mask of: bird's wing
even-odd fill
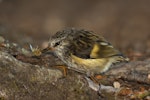
[[[96,38],[93,34],[88,31],[82,30],[84,31],[81,30],[79,31],[76,33],[75,33],[73,37],[74,37],[72,40],[72,44],[71,42],[72,45],[70,47],[71,53],[76,56],[82,58],[86,58],[84,59],[90,58],[90,54],[92,49],[93,49],[93,46],[95,42],[95,39],[93,38]]]
[[[119,55],[117,56],[122,56],[122,53],[113,47],[109,42],[106,42],[102,41],[104,42],[99,41],[95,43],[92,50],[91,51],[90,58],[103,58],[108,57],[115,56]]]
[[[119,51],[114,48],[109,42],[102,37],[96,35],[88,31],[81,31],[81,33],[77,33],[75,38],[73,39],[72,44],[70,47],[71,51],[72,54],[78,57],[87,59],[90,58],[92,59],[97,58],[103,58],[112,56],[117,55],[122,55]]]

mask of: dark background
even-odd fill
[[[50,36],[59,30],[61,30],[67,27],[72,27],[89,30],[102,35],[116,47],[126,54],[132,58],[141,56],[139,57],[145,58],[149,56],[150,52],[150,0],[0,0],[0,34],[10,41],[18,43],[22,46],[27,47],[29,42],[35,46],[45,47]]]

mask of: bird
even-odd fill
[[[86,74],[88,76],[92,76],[98,74],[104,73],[109,70],[111,66],[117,63],[126,62],[127,62],[130,60],[125,56],[118,50],[109,42],[102,36],[98,35],[92,31],[88,31],[83,29],[69,28],[57,32],[52,36],[50,38],[49,43],[47,48],[42,51],[43,52],[49,51],[53,51],[56,56],[63,62],[66,64],[68,69],[71,69],[76,71],[82,73]]]

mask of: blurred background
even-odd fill
[[[58,31],[68,27],[72,27],[89,30],[102,35],[109,41],[128,56],[132,59],[136,59],[138,57],[147,58],[150,54],[150,0],[0,0],[0,35],[13,42],[17,43],[22,46],[27,46],[28,43],[44,48],[50,36]]]

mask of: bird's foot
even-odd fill
[[[61,65],[59,66],[53,66],[60,69],[63,71],[63,76],[66,77],[67,75],[67,70],[68,70],[66,66]]]

